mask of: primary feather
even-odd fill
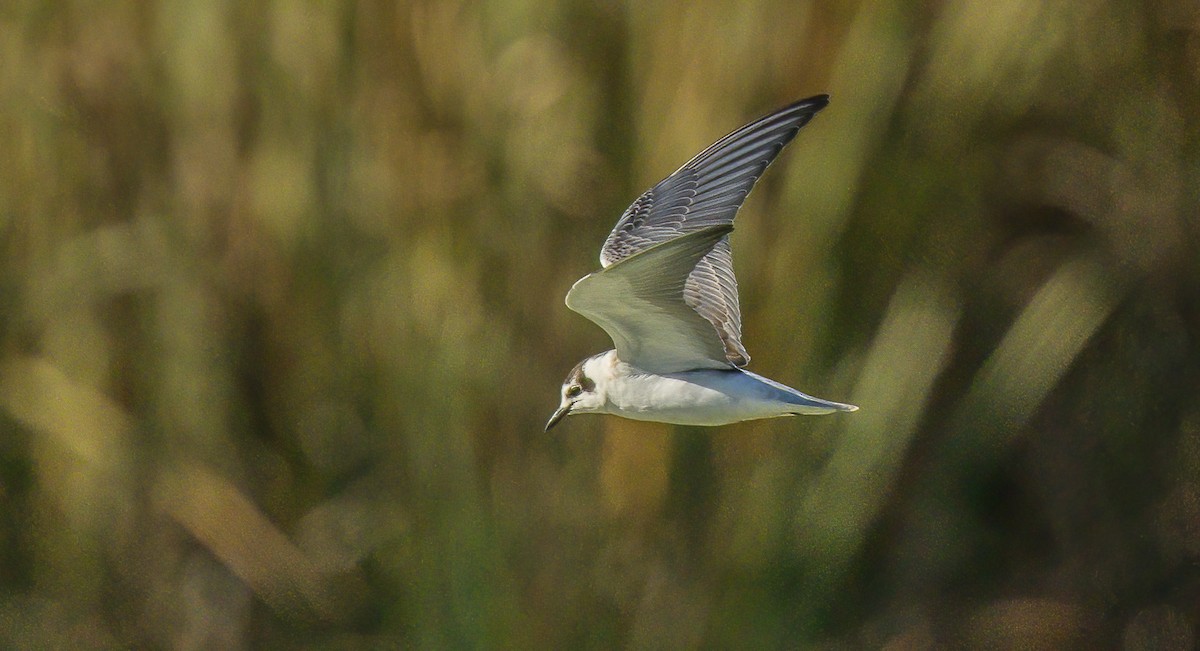
[[[716,226],[732,224],[738,210],[761,175],[782,149],[813,116],[828,104],[828,96],[820,95],[793,103],[746,125],[723,137],[636,199],[623,214],[603,245],[600,260],[603,267],[608,267],[651,247],[692,232]],[[727,233],[697,262],[687,277],[684,289],[684,302],[714,327],[728,363],[740,367],[750,360],[741,340],[741,316],[729,242]]]

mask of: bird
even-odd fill
[[[644,193],[626,209],[603,244],[600,254],[601,269],[576,281],[565,297],[566,306],[597,324],[611,337],[615,348],[586,358],[573,367],[562,384],[560,404],[544,427],[546,432],[571,415],[589,413],[610,414],[630,419],[682,425],[716,426],[754,419],[856,411],[854,405],[819,399],[745,369],[750,358],[742,342],[740,309],[730,241],[735,216],[759,177],[802,127],[829,103],[828,95],[817,95],[788,105],[752,121],[721,138]]]

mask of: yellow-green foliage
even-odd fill
[[[1200,502],[1200,16],[1185,0],[1049,2],[546,2],[538,0],[309,2],[6,0],[0,10],[0,646],[7,648],[1041,648],[1190,648],[1196,643]],[[603,332],[562,305],[571,282],[595,268],[601,241],[631,199],[723,133],[786,102],[826,91],[833,100],[771,168],[744,208],[733,237],[752,369],[812,393],[861,405],[860,412],[699,430],[581,416],[543,435],[562,377],[578,359],[609,347]]]

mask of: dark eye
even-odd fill
[[[579,385],[572,385],[567,389],[566,396],[569,398],[573,398],[579,396],[582,391],[582,387]]]

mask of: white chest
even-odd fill
[[[697,371],[666,375],[655,375],[634,371],[607,386],[608,403],[612,412],[628,418],[688,425],[719,425],[748,420],[789,414],[789,405],[776,397],[777,390],[740,371]]]

